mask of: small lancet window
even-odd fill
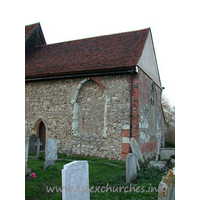
[[[151,85],[150,100],[150,130],[155,130],[155,126],[156,110],[156,100],[155,91],[155,87],[153,83]]]

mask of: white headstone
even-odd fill
[[[65,165],[64,164],[64,169],[62,169],[62,200],[88,200],[90,199],[89,184],[89,175],[88,162],[86,161],[74,161],[70,163]]]
[[[54,161],[57,160],[57,144],[55,139],[52,138],[48,140],[46,144],[45,151],[45,156],[44,169],[45,169],[49,166],[54,166]]]
[[[130,144],[132,152],[136,154],[138,156],[138,160],[139,158],[143,163],[144,161],[144,160],[140,147],[137,142],[134,138],[131,138],[130,140]]]
[[[132,181],[133,180],[137,179],[137,163],[138,159],[136,154],[134,153],[129,153],[128,155],[127,153],[126,162],[126,183],[128,183]]]

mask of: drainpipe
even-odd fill
[[[138,67],[137,65],[131,70],[130,79],[130,138],[131,140],[132,132],[132,121],[133,115],[132,108],[133,102],[132,98],[133,92],[133,76],[134,74],[138,74]],[[130,153],[131,151],[131,146],[130,148]]]
[[[132,130],[132,120],[133,116],[132,111],[132,101],[133,87],[133,69],[131,70],[130,79],[130,138],[131,140]]]

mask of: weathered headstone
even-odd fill
[[[156,139],[157,137],[157,148],[156,161],[160,160],[159,159],[160,153],[161,142],[162,134],[157,134]]]
[[[45,169],[50,166],[54,166],[54,161],[57,160],[57,144],[55,139],[52,138],[48,140],[46,144],[45,151],[45,156],[44,169]]]
[[[36,153],[37,151],[37,146],[36,148],[35,144],[37,141],[37,136],[34,134],[32,134],[29,139],[29,153]]]
[[[37,143],[36,141],[35,145],[37,148],[37,156],[39,159],[40,153],[40,146],[43,144],[40,142],[40,138],[37,138]]]
[[[137,165],[138,159],[136,154],[134,153],[129,153],[128,155],[127,153],[126,162],[126,183],[128,183],[132,181],[132,180],[136,180],[137,178]]]
[[[130,140],[130,144],[132,152],[136,154],[138,156],[138,160],[139,158],[143,163],[144,161],[144,160],[140,147],[137,142],[134,138],[131,138]]]
[[[139,160],[140,159],[143,163],[144,161],[144,160],[140,147],[137,142],[134,138],[131,138],[130,140],[130,144],[132,152],[136,154]],[[140,166],[138,160],[137,162],[138,170],[140,170]]]
[[[29,142],[27,141],[25,141],[25,171],[28,173],[32,172],[31,171],[31,169],[27,167],[28,156]]]
[[[174,200],[175,198],[175,174],[174,174],[172,169],[170,170],[169,170],[167,175],[165,176],[163,176],[158,188],[158,200]]]
[[[70,163],[65,165],[64,164],[64,169],[62,169],[62,200],[75,200],[73,199],[80,200],[88,200],[90,199],[89,182],[89,175],[88,162],[86,161],[74,161]]]
[[[165,169],[167,164],[167,161],[150,161],[148,165],[149,169],[150,167],[154,167],[161,171]]]
[[[171,156],[174,155],[175,155],[175,148],[160,148],[160,158],[161,160],[170,159]]]
[[[67,149],[67,156],[69,156],[67,157],[72,156],[72,149],[71,147],[68,151]]]

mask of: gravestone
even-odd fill
[[[144,160],[140,147],[137,142],[134,138],[131,138],[130,140],[130,144],[132,152],[136,154],[139,160],[140,159],[143,163],[144,161]],[[139,162],[137,160],[137,164],[139,171],[140,169]]]
[[[128,183],[132,181],[137,179],[137,165],[138,159],[136,154],[134,153],[129,153],[128,155],[127,153],[126,162],[126,183]]]
[[[150,161],[148,165],[149,168],[152,167],[156,168],[161,171],[165,169],[166,169],[167,165],[167,161]]]
[[[67,149],[67,155],[68,157],[72,156],[72,149],[71,147],[68,151]]]
[[[175,171],[173,169],[170,169],[167,174],[166,176],[163,176],[158,188],[158,200],[175,200]],[[174,173],[172,172],[174,171]]]
[[[160,156],[160,152],[161,142],[162,134],[159,134],[156,136],[157,140],[157,148],[156,161],[158,161]]]
[[[45,156],[44,169],[45,169],[50,166],[54,166],[54,161],[57,160],[57,144],[55,139],[52,138],[48,140],[46,144],[45,151]]]
[[[161,160],[170,159],[172,155],[175,155],[175,148],[160,148],[160,158]]]
[[[88,162],[86,161],[74,161],[70,163],[65,165],[64,164],[64,169],[62,169],[62,200],[88,200],[90,199],[89,182],[89,175]]]
[[[27,167],[28,155],[28,149],[29,145],[28,141],[25,141],[25,169]]]
[[[34,134],[32,134],[29,139],[29,153],[36,153],[37,151],[37,146],[36,148],[35,144],[37,141],[37,136]]]
[[[35,145],[37,148],[37,156],[39,159],[40,153],[40,146],[43,144],[40,142],[40,138],[37,138],[37,143],[36,141]]]
[[[137,142],[134,138],[131,138],[130,140],[130,144],[132,152],[136,154],[138,156],[138,160],[139,158],[143,163],[144,161],[144,160],[140,147]]]
[[[31,171],[31,169],[27,167],[28,156],[29,142],[27,141],[25,141],[25,171],[28,173],[32,172]]]

